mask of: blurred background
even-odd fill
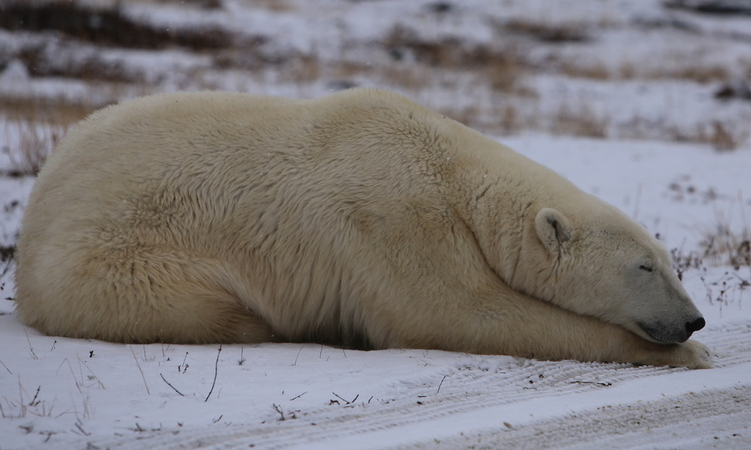
[[[154,92],[213,89],[306,98],[352,87],[376,87],[395,90],[483,132],[500,136],[524,132],[622,139],[641,139],[703,143],[721,151],[731,151],[748,144],[751,122],[751,0],[722,1],[512,0],[395,1],[391,0],[82,0],[70,1],[2,0],[0,7],[0,129],[6,154],[22,140],[27,149],[14,158],[18,172],[34,172],[51,146],[71,124],[96,109],[121,100]]]

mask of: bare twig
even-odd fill
[[[160,373],[160,376],[167,385],[172,388],[175,392],[184,397],[184,394],[183,394],[178,390],[170,383],[166,380],[162,373]]]
[[[301,397],[307,393],[309,391],[306,391],[290,399],[290,401],[293,401]]]
[[[24,326],[24,331],[27,339],[28,345],[29,343],[30,352],[34,360],[38,360],[39,359],[35,353],[32,345],[29,338],[27,329]]]
[[[184,373],[186,372],[189,365],[187,364],[186,363],[188,352],[186,352],[184,358],[183,363],[180,365],[178,365],[178,372]]]
[[[438,394],[440,391],[442,385],[444,381],[447,377],[449,375],[444,375],[440,382],[438,387],[437,390],[436,394]]]
[[[90,436],[91,434],[91,433],[84,430],[80,421],[77,421],[75,424],[76,428],[84,435],[86,436]]]
[[[132,346],[129,346],[130,349],[134,359],[140,372],[141,373],[144,384],[146,390],[148,395],[150,395],[150,391],[148,387],[144,373],[136,356],[134,351],[133,350]]]
[[[8,367],[0,360],[0,365],[2,365],[8,372],[8,373],[12,375],[12,373]]]
[[[301,347],[297,354],[296,358],[292,366],[296,366],[299,356],[301,352],[304,347],[304,345],[301,345]]]
[[[85,361],[80,358],[76,352],[76,355],[79,361],[79,365],[83,365],[89,372],[91,375],[87,378],[91,379],[96,380],[97,384],[99,385],[101,389],[106,389],[104,385],[101,381],[93,372],[86,363]],[[81,381],[83,385],[83,373],[81,376]]]
[[[612,386],[612,383],[608,382],[585,381],[581,380],[573,380],[575,381],[570,381],[569,384],[589,384],[608,387],[608,386]]]
[[[220,355],[222,348],[221,344],[218,349],[218,351],[215,363],[215,368],[214,377],[211,388],[205,400],[206,403],[213,392],[215,385],[217,377],[218,369],[218,363]]]
[[[28,406],[35,406],[39,403],[37,400],[38,396],[40,392],[41,386],[38,386],[38,387],[35,394],[33,398],[28,404]]]
[[[332,392],[332,394],[344,402],[348,405],[355,402],[359,396],[359,394],[358,393],[354,399],[350,401],[345,399],[334,392]]]
[[[272,403],[272,406],[275,411],[280,414],[280,421],[284,421],[285,419],[284,415],[283,410],[280,406]]]
[[[246,360],[243,355],[244,351],[244,347],[241,346],[241,353],[240,358],[238,361],[238,365],[243,365],[243,364]]]

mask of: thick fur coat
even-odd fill
[[[409,347],[524,356],[545,359],[575,359],[709,368],[707,348],[687,338],[705,323],[672,271],[667,253],[652,236],[616,209],[583,192],[553,172],[454,121],[392,93],[374,90],[350,90],[317,100],[294,100],[215,92],[157,95],[127,102],[98,111],[69,132],[42,169],[27,207],[18,246],[17,313],[21,321],[47,334],[133,343],[163,342],[184,343],[311,341],[364,348]]]

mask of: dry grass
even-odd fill
[[[560,66],[560,72],[567,76],[575,78],[584,78],[598,80],[608,80],[613,78],[613,75],[604,63],[584,64],[580,64],[570,61],[563,61]]]
[[[667,67],[655,68],[637,76],[641,79],[649,79],[662,80],[662,79],[694,81],[700,83],[704,83],[727,80],[732,76],[727,67],[714,64],[703,64],[698,60],[697,63],[689,67]],[[624,69],[620,70],[623,74]]]
[[[197,50],[212,50],[230,47],[233,43],[234,36],[221,28],[206,28],[178,27],[166,28],[135,21],[122,13],[117,3],[107,7],[99,7],[79,2],[61,1],[43,2],[16,0],[4,0],[0,5],[0,27],[8,30],[45,31],[56,31],[68,36],[85,42],[129,48],[156,49],[179,46]]]
[[[725,123],[718,121],[713,121],[708,123],[698,124],[693,130],[686,130],[675,127],[669,127],[667,131],[675,142],[692,142],[710,145],[718,151],[729,151],[736,150],[747,141],[751,132],[751,125],[744,121],[732,123]]]
[[[686,271],[693,269],[706,270],[707,266],[721,267],[726,266],[731,266],[737,271],[743,266],[751,266],[751,230],[744,219],[740,230],[734,229],[722,215],[718,215],[714,225],[702,231],[703,237],[696,251],[686,252],[681,249],[674,249],[670,251],[673,267],[681,280]],[[740,279],[740,288],[749,287],[748,280]],[[743,199],[739,196],[739,203],[743,206]]]
[[[719,265],[729,265],[734,266],[737,271],[740,266],[751,266],[751,228],[748,227],[745,214],[743,197],[739,194],[738,202],[741,206],[740,216],[742,225],[740,230],[734,230],[725,216],[718,214],[716,224],[711,228],[703,232],[704,237],[700,245],[703,253],[703,257],[708,259],[713,263]]]
[[[727,265],[734,266],[737,271],[740,266],[751,266],[751,230],[745,226],[740,232],[735,232],[726,224],[719,223],[714,230],[705,233],[705,237],[701,244],[704,255],[718,265]]]
[[[11,97],[0,95],[0,112],[11,120],[20,121],[29,121],[37,123],[46,123],[61,126],[66,128],[72,124],[84,118],[97,109],[106,106],[106,104],[95,105],[69,101],[62,98],[45,99],[41,98]]]
[[[598,113],[587,103],[582,102],[576,106],[566,103],[562,104],[553,116],[551,130],[553,133],[598,138],[606,138],[610,120],[607,115]]]
[[[731,71],[726,67],[721,65],[698,62],[690,67],[665,67],[646,69],[639,69],[639,65],[631,61],[622,61],[619,67],[611,69],[601,62],[587,63],[579,63],[572,61],[563,61],[557,64],[560,73],[570,77],[600,80],[686,80],[704,84],[712,82],[725,81],[731,78]]]
[[[4,135],[8,139],[0,144],[9,157],[11,165],[3,174],[7,176],[32,176],[37,174],[45,162],[47,157],[72,124],[82,119],[95,110],[95,106],[68,102],[62,99],[45,100],[41,99],[15,98],[0,97],[0,113],[6,117]]]
[[[121,83],[134,83],[139,84],[145,82],[145,75],[141,72],[125,66],[122,62],[112,62],[104,60],[101,53],[97,52],[79,60],[64,58],[54,54],[55,50],[48,49],[44,44],[22,49],[16,56],[24,65],[32,77],[60,77],[77,79],[87,81],[101,81]]]
[[[470,71],[481,75],[494,90],[504,91],[508,92],[513,90],[525,67],[514,48],[495,48],[485,44],[468,43],[451,36],[432,41],[419,37],[416,32],[398,24],[386,36],[381,44],[384,49],[395,63],[403,61],[413,60],[419,64],[435,68],[465,71]]]
[[[507,32],[526,35],[545,43],[582,43],[592,40],[589,34],[587,24],[581,23],[550,23],[539,21],[533,21],[522,19],[512,19],[511,21],[497,26],[499,33]]]
[[[13,134],[18,135],[18,141],[13,144],[2,146],[7,149],[11,165],[3,174],[10,177],[33,176],[37,175],[54,148],[66,132],[68,128],[57,125],[27,121],[21,122],[6,122],[6,136]]]
[[[222,7],[222,0],[132,0],[130,1],[141,3],[149,3],[168,4],[189,5],[194,6],[205,9],[214,9]],[[280,0],[279,3],[285,3]]]

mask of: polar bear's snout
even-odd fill
[[[646,323],[638,323],[639,327],[651,338],[657,342],[663,344],[673,344],[687,341],[695,331],[702,329],[705,325],[705,319],[701,315],[691,319],[682,324],[678,323],[674,325],[662,322]]]

